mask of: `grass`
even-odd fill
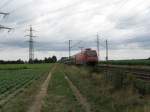
[[[44,106],[43,104],[42,112],[50,112],[48,111],[55,112],[84,112],[81,106],[76,99],[65,78],[64,74],[62,70],[62,66],[60,65],[58,65],[56,69],[52,74],[52,76],[49,86],[48,90],[48,94],[44,101],[45,101]]]
[[[30,81],[32,82],[27,86],[16,96],[8,101],[8,102],[0,107],[0,112],[26,112],[29,106],[31,105],[34,98],[39,88],[39,84],[40,86],[43,81],[44,81],[47,76],[48,72],[52,66],[53,65],[48,64],[44,64],[28,65],[29,64],[23,65],[25,64],[21,65],[13,64],[15,65],[0,65],[1,70],[0,71],[0,95],[3,96],[3,95],[5,96],[0,99],[1,102],[6,97],[14,92],[20,88],[22,87],[24,87],[22,86]],[[24,66],[28,68],[30,69],[22,69]],[[5,90],[1,89],[4,88]]]
[[[147,98],[144,98],[147,96],[143,96],[138,93],[137,89],[132,86],[132,84],[130,84],[125,87],[120,88],[120,87],[115,88],[112,83],[111,81],[106,80],[106,76],[101,73],[93,73],[85,68],[79,68],[72,66],[73,67],[66,66],[65,69],[66,73],[67,71],[68,76],[73,82],[81,92],[88,100],[88,101],[91,105],[92,108],[92,112],[149,112],[150,110],[149,94]]]

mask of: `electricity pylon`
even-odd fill
[[[33,31],[34,31],[32,27],[31,25],[30,28],[28,31],[30,32],[29,35],[25,35],[29,37],[29,42],[28,40],[29,44],[29,63],[33,63],[34,57],[34,42],[33,37],[37,37],[38,36],[33,36]]]

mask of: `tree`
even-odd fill
[[[48,58],[45,57],[44,61],[45,63],[49,63],[49,62]]]
[[[14,63],[20,64],[24,64],[24,61],[20,59],[19,59],[15,62],[14,60]]]
[[[52,56],[53,63],[56,63],[57,61],[57,57],[56,56]]]

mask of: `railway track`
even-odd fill
[[[150,82],[150,67],[144,68],[132,67],[134,66],[131,67],[127,66],[123,66],[109,65],[98,65],[98,67],[97,65],[98,69],[108,70],[111,71],[112,70],[121,71],[121,70],[127,73],[129,73],[135,76],[136,78],[144,80]]]

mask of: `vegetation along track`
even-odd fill
[[[150,82],[150,68],[149,67],[145,68],[135,67],[131,66],[133,67],[128,66],[124,66],[110,65],[99,65],[95,67],[97,68],[95,69],[101,69],[106,71],[106,70],[110,71],[113,70],[117,70],[115,71],[120,70],[121,70],[125,72],[125,73],[129,73],[132,74],[137,78]]]
[[[131,77],[121,76],[122,72],[115,71],[113,72],[110,71],[110,74],[107,75],[113,77],[111,80],[109,76],[108,78],[103,70],[100,70],[103,72],[97,72],[94,70],[88,67],[84,67],[68,66],[66,64],[65,68],[65,72],[67,76],[72,82],[79,90],[83,96],[87,98],[88,103],[90,104],[91,110],[93,112],[149,112],[149,98],[146,96],[149,95],[149,85],[144,84],[146,83],[140,83],[143,82]],[[145,93],[146,94],[140,94],[141,90],[143,92],[144,89]]]

